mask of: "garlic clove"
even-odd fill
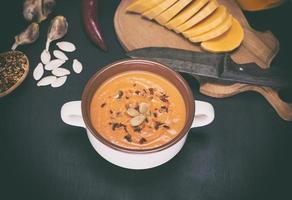
[[[16,36],[15,37],[15,41],[12,47],[11,46],[11,50],[15,50],[19,45],[27,44],[35,42],[38,39],[39,35],[39,25],[36,23],[31,23],[25,30]]]
[[[50,24],[47,35],[46,48],[47,52],[49,49],[49,47],[51,42],[59,39],[63,37],[64,37],[67,32],[68,28],[68,23],[65,17],[63,16],[55,16],[57,17],[53,18]]]

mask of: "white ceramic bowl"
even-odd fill
[[[146,169],[158,166],[168,161],[176,155],[180,151],[184,144],[188,135],[189,130],[192,128],[208,125],[214,120],[214,110],[212,105],[206,102],[199,101],[195,101],[191,91],[185,80],[177,73],[166,66],[159,63],[147,60],[130,59],[116,62],[105,67],[99,71],[90,79],[85,88],[82,97],[82,101],[73,101],[63,104],[61,111],[61,117],[64,122],[70,125],[82,127],[86,129],[89,140],[96,151],[106,160],[118,166],[130,169]],[[185,126],[179,134],[171,141],[161,146],[152,149],[138,150],[129,149],[112,144],[104,138],[94,129],[90,121],[89,111],[92,97],[97,88],[106,80],[116,74],[131,70],[143,70],[155,73],[167,79],[177,87],[183,96],[187,110],[187,118]]]

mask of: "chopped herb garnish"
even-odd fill
[[[101,105],[102,109],[106,104],[107,103],[102,103]]]
[[[114,132],[116,128],[119,128],[119,123],[112,123],[112,129]]]
[[[128,142],[132,142],[132,138],[130,134],[125,135],[124,137]]]
[[[154,117],[157,118],[157,113],[155,112],[153,112]]]
[[[115,131],[115,129],[123,127],[126,132],[128,132],[126,129],[126,125],[125,125],[121,123],[113,123],[109,124],[112,125],[112,130]]]
[[[164,128],[169,129],[171,128],[167,125],[163,125]]]
[[[140,145],[141,144],[142,144],[148,141],[143,137],[139,140]]]
[[[168,96],[164,94],[160,96],[160,100],[164,102],[168,102],[168,99],[166,99],[170,96]]]
[[[108,111],[111,113],[109,114],[113,114],[113,111],[112,110]]]
[[[151,96],[152,95],[154,94],[154,89],[152,88],[147,89],[149,90]]]
[[[135,127],[133,128],[134,132],[136,132],[140,133],[142,129],[141,127]]]
[[[164,124],[158,121],[155,121],[154,127],[156,131],[157,130],[158,130],[161,125],[162,125]]]
[[[136,90],[135,92],[138,96],[141,92],[139,90]]]
[[[163,111],[168,112],[168,107],[166,106],[161,106],[160,110],[158,111],[163,112],[165,112]]]

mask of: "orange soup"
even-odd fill
[[[132,149],[148,149],[160,146],[172,140],[184,127],[186,120],[186,110],[183,98],[178,90],[174,85],[164,78],[153,73],[142,71],[131,71],[119,74],[107,80],[98,88],[93,97],[90,107],[90,115],[92,123],[97,132],[110,142],[119,146]]]

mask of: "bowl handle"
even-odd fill
[[[202,101],[197,101],[196,99],[195,104],[195,114],[193,122],[191,128],[199,127],[204,126],[209,124],[214,120],[215,114],[213,106],[209,103]]]
[[[74,126],[77,126],[85,128],[86,127],[82,117],[81,106],[81,101],[72,101],[64,104],[61,109],[61,117],[64,123]]]

